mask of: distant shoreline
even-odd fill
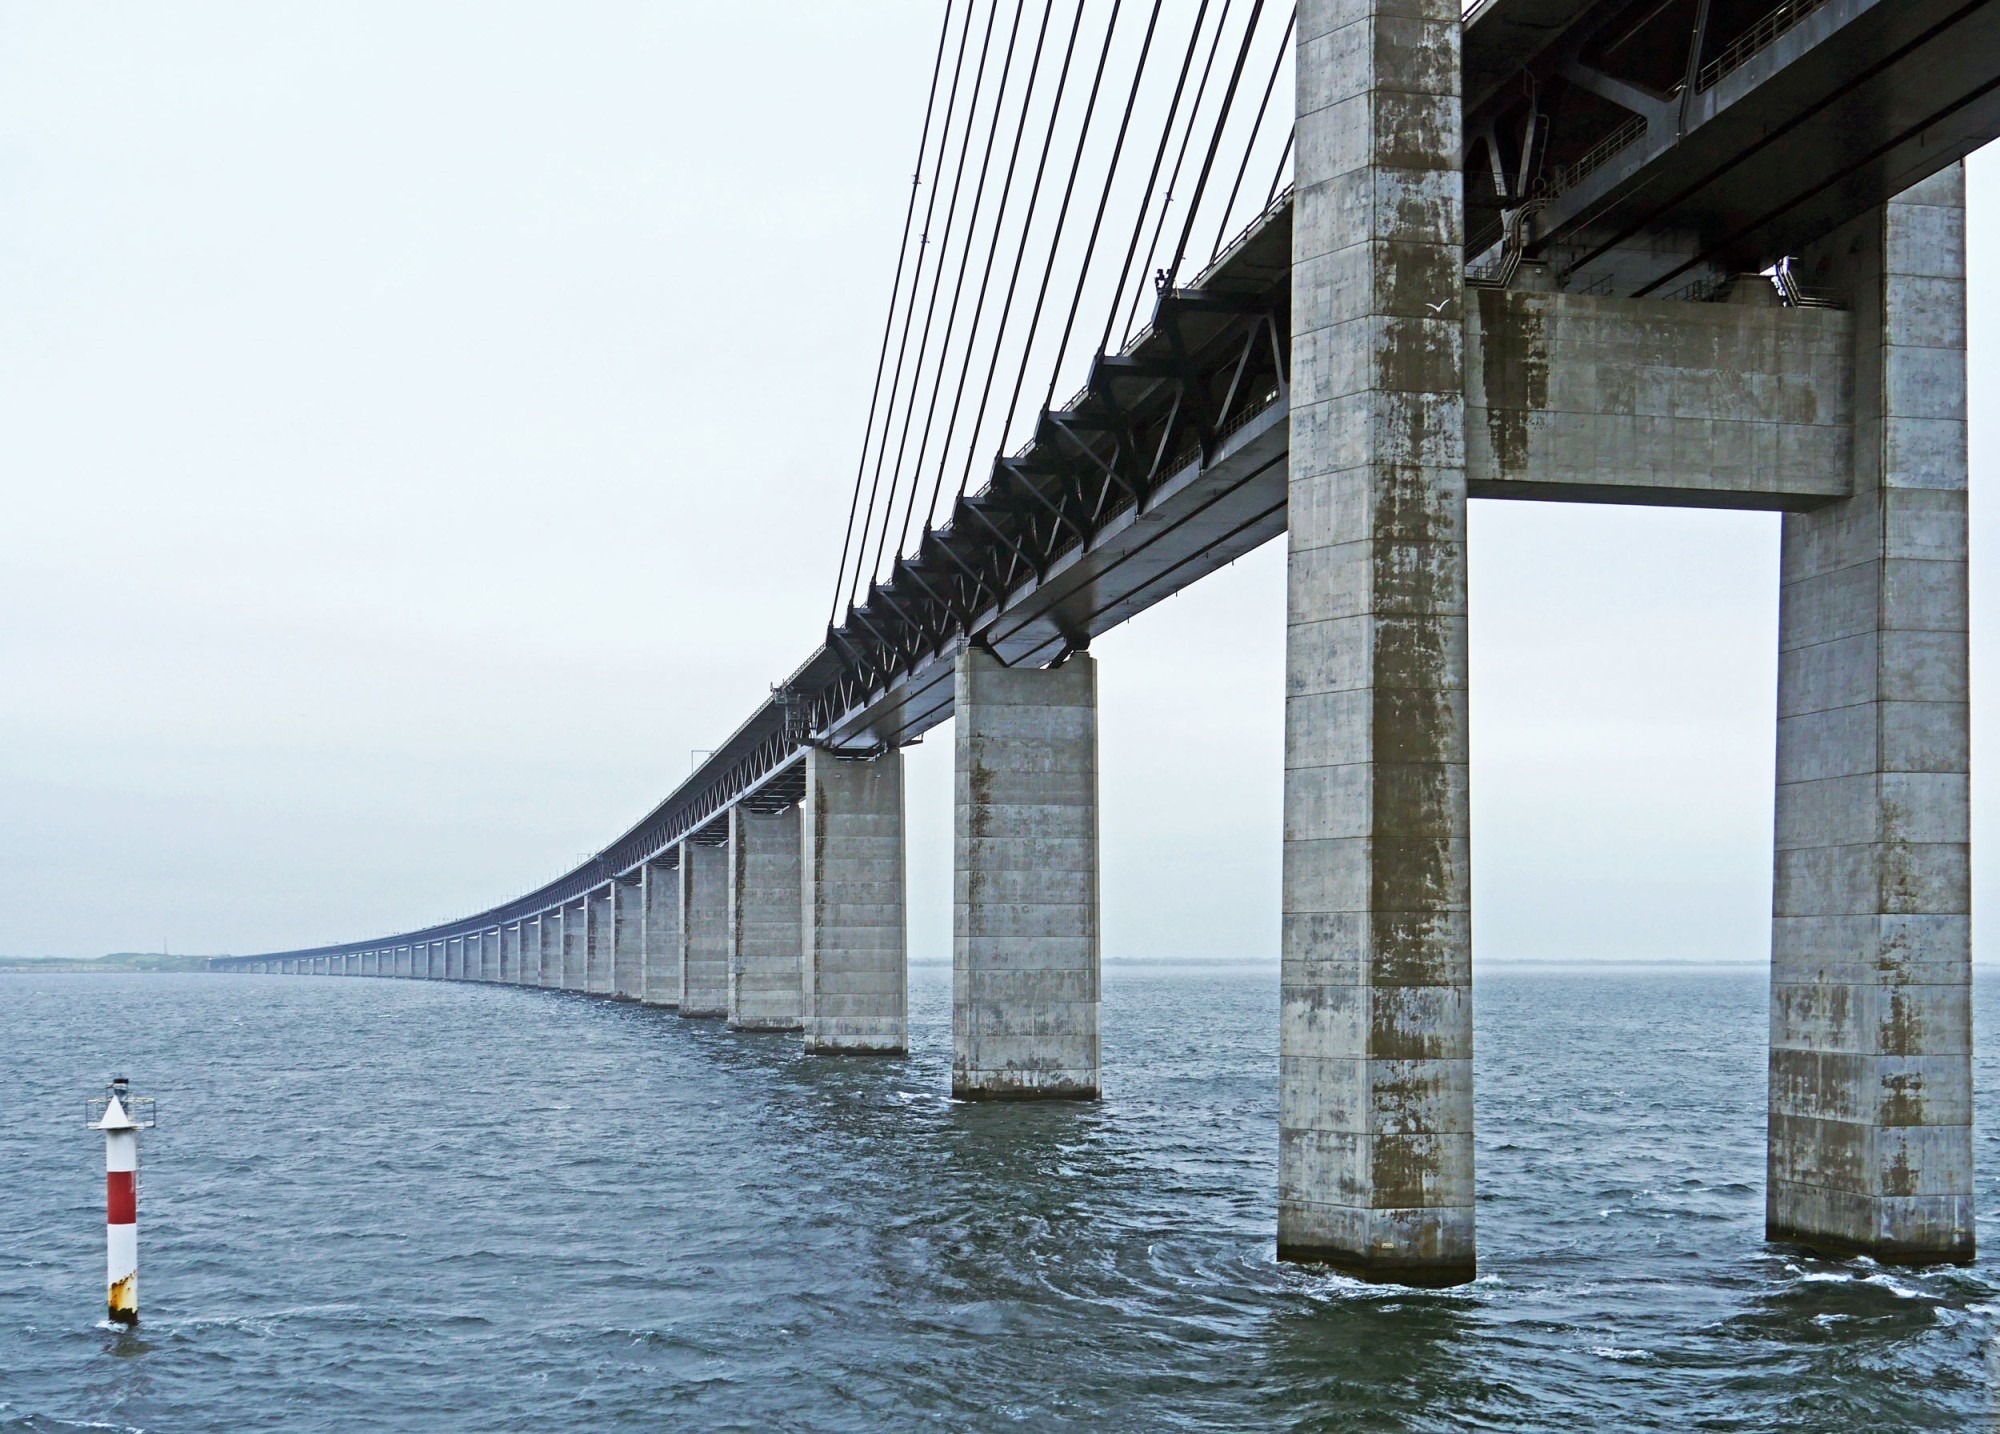
[[[90,958],[26,957],[0,957],[0,974],[29,974],[60,971],[80,974],[135,973],[181,973],[206,971],[209,957],[204,955],[175,956],[159,953],[135,953],[125,952]]]

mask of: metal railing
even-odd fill
[[[1747,62],[1752,57],[1826,5],[1831,0],[1787,0],[1738,37],[1714,59],[1703,66],[1698,75],[1697,90],[1706,91]]]
[[[1633,115],[1573,163],[1559,168],[1553,174],[1551,184],[1552,192],[1560,194],[1576,186],[1583,179],[1645,135],[1649,124],[1644,116]]]

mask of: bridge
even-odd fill
[[[827,637],[677,790],[592,858],[534,891],[456,922],[336,945],[215,961],[224,970],[510,982],[644,1002],[747,1029],[797,1030],[812,1053],[895,1053],[906,1049],[902,747],[955,717],[953,1095],[964,1099],[1093,1098],[1100,1092],[1096,685],[1091,639],[1282,533],[1289,541],[1278,1253],[1388,1280],[1450,1285],[1475,1271],[1464,527],[1469,498],[1675,505],[1783,512],[1767,1206],[1771,1239],[1916,1263],[1972,1256],[1963,156],[2000,132],[2000,3],[1989,0],[1490,0],[1302,0],[1293,15],[1235,0],[1162,23],[1162,7],[952,0],[946,10]],[[1101,338],[1077,318],[1110,295]]]

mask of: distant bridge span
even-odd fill
[[[954,1091],[963,1096],[1093,1096],[1098,1092],[1095,707],[1090,640],[1290,528],[1280,1252],[1404,1280],[1464,1279],[1473,1263],[1463,513],[1468,496],[1780,510],[1786,517],[1774,953],[1770,1226],[1775,1237],[1905,1259],[1971,1254],[1962,156],[2000,131],[2000,0],[1486,0],[1461,18],[1449,0],[1304,0],[1298,9],[1295,179],[1189,281],[1167,267],[1145,329],[1089,363],[1087,380],[850,603],[821,646],[664,802],[594,857],[535,891],[464,919],[392,936],[215,962],[221,968],[431,976],[561,986],[804,1032],[816,1051],[904,1047],[900,747],[959,715]]]

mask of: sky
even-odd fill
[[[119,949],[241,953],[371,937],[480,910],[564,871],[652,807],[817,644],[829,602],[936,35],[934,3],[472,4],[61,6],[0,1],[0,954],[86,956]],[[1763,960],[1768,951],[1777,517],[1476,501],[1471,519],[1474,960]],[[1283,560],[1272,544],[1098,641],[1105,957],[1276,960],[1282,744]],[[2000,368],[2000,160],[1974,158],[1970,196],[1974,632],[1995,630],[2000,522],[1978,492],[1999,441],[1983,404]],[[909,751],[911,957],[949,958],[950,727]],[[1979,842],[2000,814],[2000,779],[1974,771],[1975,904],[2000,896]],[[1992,751],[2000,694],[1975,649],[1974,750]]]

